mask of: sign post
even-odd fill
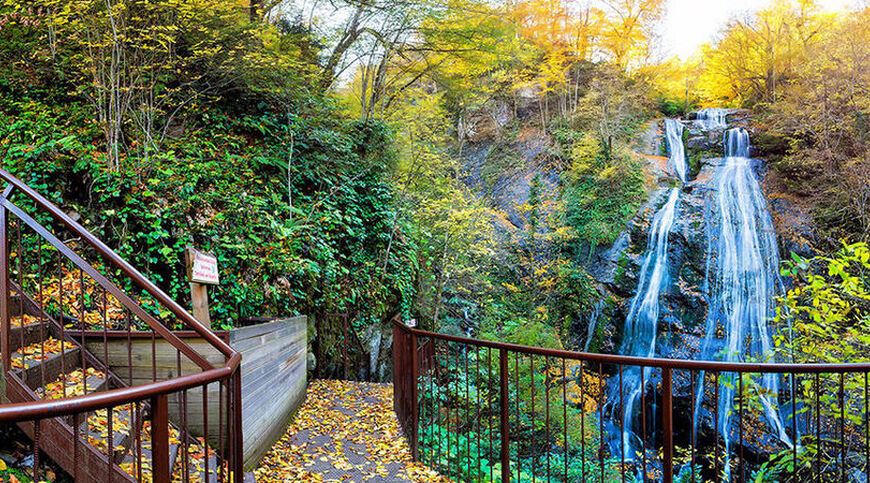
[[[217,267],[217,258],[213,255],[201,252],[191,247],[187,247],[185,254],[187,273],[191,291],[193,314],[196,319],[207,327],[211,327],[208,303],[207,286],[219,284],[219,275]]]

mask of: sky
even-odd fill
[[[663,29],[663,42],[666,56],[676,55],[685,60],[692,55],[699,46],[712,40],[720,28],[732,17],[743,12],[758,10],[770,4],[772,0],[668,0],[668,8]],[[854,4],[856,0],[817,0],[819,4],[830,10],[837,10],[848,7]]]

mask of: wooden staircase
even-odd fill
[[[41,309],[32,298],[19,296],[17,289],[13,295],[10,344],[12,368],[6,379],[8,400],[12,403],[57,400],[97,393],[129,386],[100,360],[88,351],[50,315]],[[82,477],[99,481],[152,481],[153,456],[151,438],[150,408],[148,404],[127,404],[110,410],[105,409],[79,415],[42,420],[37,435],[33,422],[22,422],[18,424],[31,439],[39,438],[39,448],[78,481]],[[169,465],[175,481],[220,481],[218,458],[213,450],[205,459],[202,441],[182,433],[176,425],[169,423]],[[185,451],[191,455],[204,455],[199,458],[180,458]]]
[[[0,178],[8,183],[0,199],[0,376],[0,424],[16,423],[32,441],[34,481],[41,480],[39,459],[47,456],[77,481],[92,482],[138,481],[243,481],[240,373],[240,355],[80,225],[23,183],[0,169]],[[110,331],[131,337],[151,336],[152,348],[158,339],[174,346],[179,370],[159,375],[154,350],[150,361],[137,361],[153,368],[153,382],[134,386],[108,368],[108,346],[105,336]],[[221,366],[209,363],[204,356],[175,336],[169,328],[181,325],[193,330],[225,358]],[[102,345],[85,345],[87,334],[103,333]],[[201,371],[182,374],[182,360]],[[219,396],[209,401],[209,387],[219,387]],[[191,421],[188,408],[196,409],[200,421]],[[99,258],[93,262],[85,261],[85,256]]]

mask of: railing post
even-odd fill
[[[411,444],[412,456],[415,461],[419,461],[419,417],[418,372],[418,342],[416,334],[411,331],[410,338],[410,347],[411,377],[410,381],[411,385],[411,434]]]
[[[664,483],[673,483],[673,411],[672,370],[665,366],[662,370],[662,408],[663,414],[662,418],[663,426],[663,479]]]
[[[401,416],[400,406],[401,404],[400,399],[401,395],[400,386],[402,380],[401,375],[401,365],[400,363],[402,347],[402,334],[399,329],[398,325],[394,321],[393,326],[393,345],[392,349],[393,355],[392,359],[393,365],[393,408],[394,412],[402,423]]]
[[[151,415],[152,463],[153,481],[171,481],[171,472],[169,448],[169,429],[168,406],[168,398],[166,394],[161,394],[151,398]]]
[[[509,417],[508,384],[509,379],[508,368],[508,355],[506,349],[502,348],[499,351],[500,368],[499,373],[500,395],[500,414],[501,448],[500,454],[501,464],[501,476],[503,482],[509,482],[511,477],[509,458],[509,447],[510,443],[509,436]]]
[[[234,482],[242,482],[244,479],[244,460],[243,451],[244,445],[242,421],[242,400],[241,367],[239,367],[233,376],[233,411],[234,443],[231,450],[234,462],[233,469],[234,474],[233,479]]]
[[[343,342],[344,348],[343,352],[344,364],[344,379],[348,381],[349,363],[349,354],[350,346],[348,336],[348,314],[345,313],[341,315],[343,322]]]
[[[11,353],[10,340],[11,336],[10,319],[10,296],[9,271],[10,265],[9,260],[10,256],[9,252],[8,235],[8,211],[4,206],[0,206],[0,351],[2,351],[2,376],[1,380],[5,386],[5,373],[11,369]],[[6,387],[2,387],[3,392],[0,396],[0,398],[5,397],[5,388]]]

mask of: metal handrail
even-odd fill
[[[782,393],[787,399],[792,416],[808,410],[809,414],[800,425],[805,434],[819,442],[812,462],[801,467],[800,471],[811,473],[816,477],[826,474],[822,466],[822,446],[826,430],[821,429],[827,425],[820,417],[821,402],[820,393],[824,390],[834,391],[838,415],[833,416],[838,419],[839,435],[834,437],[834,449],[839,451],[835,470],[842,477],[847,472],[845,418],[845,376],[857,377],[854,390],[860,393],[858,401],[862,406],[865,414],[863,428],[858,433],[864,435],[863,447],[866,458],[870,461],[870,363],[829,363],[807,364],[764,362],[730,362],[641,357],[580,352],[512,344],[437,333],[409,327],[397,320],[393,320],[393,377],[394,409],[409,444],[413,458],[435,465],[435,470],[444,469],[448,476],[462,475],[471,468],[461,469],[458,458],[451,467],[451,421],[454,426],[454,432],[467,430],[468,426],[459,429],[464,416],[466,425],[479,420],[481,412],[480,387],[474,387],[478,406],[474,412],[471,408],[473,401],[467,402],[465,407],[454,408],[458,413],[455,420],[451,420],[450,407],[450,403],[436,398],[427,398],[420,392],[431,391],[436,387],[450,387],[451,379],[459,379],[462,374],[450,374],[455,371],[461,373],[462,367],[447,367],[442,369],[440,376],[438,368],[442,365],[436,360],[440,345],[449,361],[451,342],[465,358],[465,385],[466,398],[469,394],[468,381],[472,378],[468,365],[468,354],[484,348],[487,355],[485,382],[494,385],[485,389],[485,406],[490,422],[488,434],[490,438],[486,451],[490,462],[499,461],[502,481],[512,481],[512,467],[519,473],[520,460],[512,461],[511,432],[522,431],[521,427],[512,427],[511,416],[514,422],[519,420],[519,366],[520,358],[526,360],[534,378],[534,360],[536,356],[545,361],[540,370],[551,367],[551,359],[561,360],[563,372],[566,360],[579,361],[581,367],[597,366],[599,381],[603,380],[602,366],[618,367],[618,395],[614,394],[612,412],[620,415],[615,423],[620,431],[622,442],[619,446],[623,449],[613,456],[615,460],[614,467],[621,471],[624,482],[626,475],[625,433],[623,389],[623,367],[652,368],[661,370],[660,401],[661,419],[655,423],[657,429],[661,431],[661,480],[666,483],[673,483],[675,475],[675,420],[681,417],[690,421],[696,421],[695,402],[690,403],[690,414],[674,414],[675,385],[674,378],[678,370],[688,374],[683,383],[690,387],[688,393],[692,397],[704,388],[704,374],[713,374],[715,389],[711,389],[715,396],[713,424],[715,433],[713,439],[712,474],[718,474],[720,468],[717,453],[719,449],[719,377],[726,374],[776,374],[790,379],[790,386]],[[745,473],[747,467],[743,452],[743,414],[746,409],[743,376],[734,383],[734,424],[739,430],[739,451],[736,458],[738,465],[737,481],[744,481]],[[564,481],[568,481],[567,409],[569,404],[566,397],[567,381],[562,386],[561,394],[562,404],[554,409],[563,414],[565,419],[563,441],[559,441],[565,449],[564,464]],[[640,434],[642,458],[633,461],[637,469],[646,475],[647,465],[647,450],[657,451],[654,435],[650,448],[645,433]],[[696,481],[696,462],[697,436],[693,422],[686,443],[691,449],[691,481]],[[799,472],[798,457],[798,444],[792,443],[790,451],[794,463],[789,471],[793,481],[798,481]],[[598,406],[599,432],[604,433],[603,408],[605,403],[600,386],[594,399]],[[543,397],[546,408],[546,437],[550,438],[550,387],[545,384]],[[446,420],[447,446],[445,453],[440,441],[445,439],[444,434],[432,435],[432,427]],[[801,395],[801,402],[797,402],[799,395],[796,380],[802,376],[811,386],[811,394]],[[603,478],[605,465],[603,435],[599,439],[600,445],[597,451],[598,467]],[[797,416],[793,416],[790,425],[781,427],[781,431],[791,430],[792,438],[799,437]],[[640,402],[640,426],[645,432],[647,427],[646,410],[647,403]],[[821,386],[822,375],[834,377],[837,387],[825,389]],[[517,393],[514,409],[509,397],[509,385],[515,385]],[[640,369],[640,401],[644,401],[644,370]],[[551,467],[549,450],[546,450],[546,474],[549,481]],[[421,434],[430,431],[428,435],[430,444],[421,449]],[[534,414],[535,383],[531,381],[531,406]],[[535,474],[535,453],[531,453],[531,474]],[[581,396],[587,383],[582,378],[578,383]],[[585,443],[581,433],[579,453],[584,455]],[[581,432],[583,427],[583,414],[587,411],[581,407],[580,420]],[[478,458],[480,458],[480,447],[488,443],[478,441]],[[480,377],[480,358],[478,362],[476,380]],[[493,441],[494,429],[501,433]],[[491,359],[493,350],[497,353],[495,361]],[[514,441],[519,444],[516,438],[522,438],[514,433]],[[870,483],[870,473],[865,474]],[[585,460],[581,460],[581,466],[585,465]],[[460,434],[456,432],[457,442]],[[726,442],[725,451],[729,450]],[[459,447],[454,454],[459,454]],[[696,387],[696,381],[701,385]]]
[[[153,283],[101,241],[40,194],[6,171],[0,168],[0,178],[29,197],[43,210],[62,223],[69,229],[79,236],[107,260],[118,268],[138,286],[147,292],[187,325],[228,358],[233,356],[236,351],[223,341]],[[8,199],[10,193],[8,188],[3,198]]]
[[[6,171],[0,168],[0,178],[8,183],[0,198],[0,272],[0,311],[3,318],[2,351],[4,372],[10,369],[9,313],[10,307],[9,294],[14,284],[8,278],[10,267],[8,257],[10,242],[6,228],[10,213],[19,219],[19,251],[21,243],[20,224],[25,224],[81,271],[82,278],[86,272],[107,294],[111,294],[128,313],[127,344],[134,338],[129,322],[129,314],[135,314],[151,329],[152,347],[155,336],[168,343],[178,352],[178,373],[173,377],[159,381],[153,382],[77,396],[0,405],[0,423],[32,424],[35,458],[39,451],[39,422],[72,415],[74,423],[83,414],[104,409],[111,413],[115,407],[143,403],[150,406],[153,422],[153,476],[158,479],[168,479],[172,469],[169,463],[168,396],[176,394],[183,398],[185,415],[187,410],[187,390],[203,388],[203,413],[209,406],[206,391],[209,384],[218,383],[222,392],[225,384],[227,397],[226,444],[227,470],[241,480],[243,469],[242,442],[240,353],[228,345],[226,341],[197,320],[187,311],[100,240],[40,194]],[[216,367],[148,312],[124,290],[119,287],[20,207],[10,197],[17,191],[23,193],[44,214],[48,215],[100,256],[109,266],[123,274],[137,287],[142,290],[223,356],[224,362]],[[181,353],[202,370],[193,374],[181,375]],[[86,361],[84,344],[85,330],[82,321],[81,336],[82,364]],[[208,446],[208,418],[204,415],[204,445]],[[220,408],[218,440],[223,440],[222,412]],[[142,453],[138,454],[139,476],[142,480]],[[77,468],[78,451],[73,449],[72,464]],[[185,479],[190,478],[186,460],[182,469]],[[106,458],[107,469],[112,473],[112,458]],[[74,444],[78,441],[77,428],[72,433]],[[19,287],[19,298],[25,298],[23,288]],[[34,479],[38,473],[38,464],[34,462]],[[107,340],[109,333],[105,326],[102,335]],[[134,384],[130,360],[130,384]],[[111,428],[107,446],[112,447]],[[113,331],[112,337],[121,335],[121,331]],[[63,339],[63,320],[59,325]],[[108,359],[101,366],[108,369]],[[224,408],[221,395],[219,403]]]
[[[608,364],[679,370],[722,372],[802,374],[859,372],[870,372],[870,363],[816,363],[808,364],[753,362],[731,362],[662,358],[652,358],[562,350],[483,340],[438,333],[411,328],[400,322],[393,322],[401,329],[407,333],[422,337],[432,338],[480,347],[505,350],[533,355],[546,356]]]
[[[240,365],[241,354],[236,354],[222,367],[153,383],[93,393],[88,395],[43,401],[0,405],[0,423],[10,423],[22,421],[46,419],[65,416],[118,406],[149,399],[156,396],[175,393],[217,382],[233,375]]]

